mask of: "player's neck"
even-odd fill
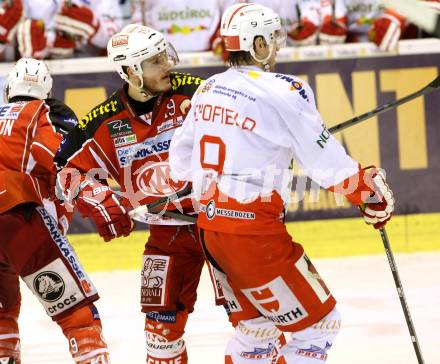
[[[152,95],[141,89],[133,87],[134,86],[129,85],[128,90],[128,95],[133,99],[140,102],[145,102],[149,100],[155,96],[153,95]]]

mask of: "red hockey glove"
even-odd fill
[[[360,205],[360,209],[366,223],[374,226],[374,228],[378,229],[383,227],[391,217],[394,210],[395,201],[391,190],[385,179],[385,176],[382,170],[378,170],[374,168],[370,173],[366,174],[366,178],[370,178],[372,180],[368,183],[373,189],[373,194],[366,200],[364,204]]]
[[[13,0],[11,1],[4,1],[0,9],[0,43],[11,43],[14,37],[16,32],[17,26],[23,15],[23,6],[21,0]]]
[[[324,19],[321,27],[319,36],[320,44],[340,44],[345,42],[347,35],[346,18],[340,18],[333,21],[331,16],[326,16]]]
[[[383,227],[390,218],[394,210],[394,198],[391,190],[385,180],[384,172],[373,167],[358,170],[358,173],[346,179],[337,185],[329,187],[330,191],[342,194],[353,204],[359,207],[366,223],[371,224],[377,229]]]
[[[45,28],[43,20],[27,19],[19,23],[17,30],[17,35],[18,47],[21,57],[30,57],[39,59],[43,59],[48,56],[47,39],[45,33]]]
[[[110,241],[114,238],[122,236],[128,236],[133,229],[134,225],[125,208],[122,206],[114,192],[108,186],[87,180],[82,183],[81,190],[76,200],[76,205],[80,214],[93,220],[98,230],[99,235],[106,241]]]
[[[85,6],[79,6],[73,5],[71,6],[64,6],[61,10],[60,14],[55,16],[55,28],[75,38],[88,42],[96,33],[99,27],[99,20],[94,15],[91,9]]]
[[[368,36],[370,41],[374,42],[382,51],[387,51],[392,50],[396,48],[399,40],[404,29],[404,19],[395,13],[387,11],[387,12],[375,20],[369,31]]]
[[[317,25],[307,19],[302,19],[301,21],[294,24],[291,30],[288,35],[296,46],[301,46],[314,45],[317,43],[318,33],[318,29]]]
[[[71,37],[64,34],[60,32],[56,32],[55,40],[50,50],[50,55],[51,53],[52,58],[58,58],[56,59],[65,58],[69,58],[73,56],[76,44],[75,45],[75,40]]]

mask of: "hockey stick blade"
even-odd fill
[[[440,88],[440,76],[439,76],[429,84],[423,88],[413,93],[395,101],[390,103],[386,104],[380,106],[375,109],[360,115],[329,128],[328,129],[331,134],[336,133],[341,131],[347,128],[355,125],[374,116],[378,115],[391,109],[395,108],[416,98],[422,96],[426,95]]]

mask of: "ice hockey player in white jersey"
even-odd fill
[[[231,67],[227,71],[212,76],[199,88],[192,100],[192,106],[181,128],[177,130],[172,139],[169,157],[173,178],[192,181],[194,192],[200,202],[201,210],[197,222],[202,243],[207,257],[219,272],[230,312],[229,318],[235,327],[235,333],[228,343],[226,364],[255,364],[316,364],[325,362],[341,325],[341,318],[332,295],[300,244],[293,241],[284,224],[284,208],[290,194],[290,162],[294,158],[307,175],[324,188],[344,194],[351,203],[359,206],[366,222],[380,229],[391,217],[394,204],[393,194],[385,181],[384,173],[374,168],[364,169],[348,155],[342,146],[326,129],[316,108],[313,92],[307,83],[295,76],[273,73],[276,53],[284,42],[279,16],[270,9],[257,4],[238,4],[227,9],[222,17],[221,28]],[[292,333],[290,340],[280,350],[275,341],[280,331]],[[279,359],[272,361],[277,353]]]

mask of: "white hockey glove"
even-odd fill
[[[375,193],[365,201],[360,207],[360,209],[366,223],[374,226],[374,228],[379,229],[383,227],[391,217],[394,210],[395,200],[392,192],[385,179],[385,175],[383,171],[374,169],[371,175],[372,187]]]
[[[91,38],[95,35],[99,28],[99,20],[94,15],[92,10],[85,6],[79,6],[74,5],[70,6],[64,6],[59,14],[55,16],[55,28],[59,31],[63,32],[72,37],[87,42],[89,42]]]
[[[18,47],[21,57],[30,57],[39,59],[43,59],[47,57],[49,53],[47,45],[47,37],[46,39],[44,20],[28,19],[25,20],[20,22],[17,29],[17,35]]]

